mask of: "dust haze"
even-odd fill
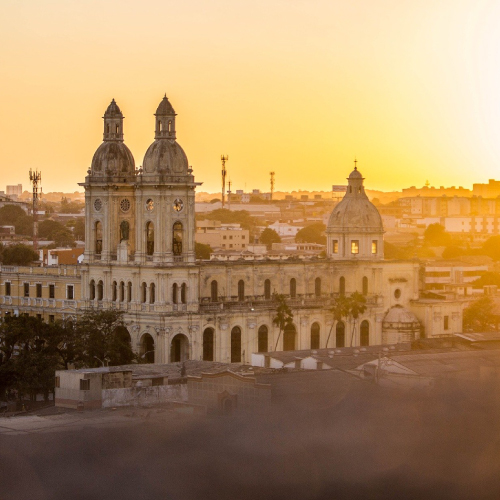
[[[426,392],[389,390],[359,381],[348,391],[329,398],[288,399],[274,404],[271,411],[259,414],[236,416],[189,416],[168,412],[164,421],[152,421],[148,416],[156,411],[153,407],[140,420],[124,427],[73,430],[0,437],[0,496],[1,500],[20,499],[191,499],[353,499],[432,498],[441,499],[500,498],[499,467],[500,408],[497,383],[472,384],[465,388],[450,382]]]

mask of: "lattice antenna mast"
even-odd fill
[[[271,201],[273,200],[273,196],[275,183],[275,172],[273,171],[274,172],[270,172],[270,197]]]
[[[38,170],[32,171],[30,168],[29,174],[29,178],[33,188],[32,191],[32,204],[33,226],[33,249],[36,253],[38,249],[38,212],[39,190],[40,185],[40,196],[41,194],[41,172],[37,171]]]
[[[225,165],[226,161],[228,161],[228,156],[221,155],[222,167],[221,173],[222,175],[222,208],[224,208],[225,198],[225,193],[226,179],[227,171]]]
[[[228,185],[228,199],[227,197],[228,203],[228,208],[230,211],[231,207],[231,181],[229,178]]]

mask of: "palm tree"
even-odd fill
[[[282,332],[285,330],[286,326],[293,324],[293,314],[290,309],[286,303],[286,299],[285,295],[281,294],[273,293],[273,300],[277,302],[276,315],[273,319],[273,324],[279,327],[279,333],[277,341],[275,347],[275,351],[277,350],[277,346]]]
[[[364,313],[366,309],[366,297],[358,292],[354,292],[349,298],[350,305],[349,308],[349,315],[353,320],[353,326],[351,338],[351,346],[352,348],[353,341],[356,325],[356,321],[360,315]]]
[[[334,300],[333,306],[330,310],[336,323],[342,320],[342,318],[348,318],[350,310],[350,298],[344,295],[341,295]],[[325,348],[327,348],[330,336],[333,329],[334,324],[332,321],[332,325],[326,342]]]

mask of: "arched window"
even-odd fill
[[[238,283],[238,301],[244,301],[245,297],[245,284],[243,280],[239,280]]]
[[[110,131],[110,126],[108,123],[106,127],[106,131],[109,135]]]
[[[127,302],[131,302],[132,300],[132,283],[130,282],[128,282],[127,289]]]
[[[90,287],[89,294],[90,300],[94,300],[96,296],[96,291],[95,282],[96,281],[92,280],[90,282]]]
[[[364,295],[368,295],[368,279],[365,275],[362,280],[362,294]]]
[[[177,283],[174,283],[172,287],[172,300],[173,304],[177,304],[178,302],[178,287]]]
[[[338,322],[336,326],[336,347],[341,348],[341,347],[345,347],[345,324],[342,322]]]
[[[181,334],[176,334],[172,340],[171,345],[171,351],[170,362],[182,362],[189,359],[189,340],[185,335]]]
[[[119,125],[116,125],[115,130],[117,135],[119,132]]]
[[[178,256],[182,255],[182,249],[183,231],[183,227],[181,222],[178,221],[174,223],[173,228],[172,250],[174,256]]]
[[[141,301],[142,303],[146,303],[147,301],[147,285],[144,281],[142,284],[142,294]]]
[[[98,283],[97,288],[97,299],[98,301],[102,301],[103,299],[103,282],[101,279]]]
[[[115,281],[113,281],[112,286],[112,299],[113,301],[117,301],[117,282]]]
[[[95,251],[96,255],[101,255],[102,251],[102,224],[99,220],[95,224]]]
[[[159,124],[159,128],[158,126],[160,133],[162,130],[162,122],[160,119]]]
[[[172,121],[169,121],[168,124],[168,132],[171,132],[172,130]]]
[[[365,320],[361,322],[360,329],[360,346],[369,346],[369,321]]]
[[[182,304],[186,304],[187,302],[187,287],[186,283],[183,283],[181,286],[181,302]]]
[[[153,224],[150,220],[146,225],[146,253],[148,256],[152,256],[154,252],[155,243],[154,240],[154,226]]]
[[[296,330],[294,325],[293,324],[289,324],[285,326],[285,327],[283,335],[283,349],[284,351],[288,351],[295,350]]]
[[[231,363],[237,363],[241,362],[241,331],[240,327],[236,326],[231,330]]]
[[[266,279],[264,285],[264,295],[265,299],[269,300],[271,297],[271,283],[269,279]]]
[[[268,352],[269,349],[268,344],[268,330],[267,326],[263,325],[259,328],[258,333],[258,352]]]
[[[125,284],[122,280],[120,283],[120,302],[124,302],[125,298]]]
[[[211,301],[213,302],[217,302],[218,300],[218,284],[216,280],[213,280],[211,283]]]
[[[211,327],[204,330],[203,337],[203,360],[208,361],[214,361],[214,331]]]
[[[321,296],[321,278],[317,277],[315,280],[315,296],[317,297]]]
[[[149,300],[150,304],[154,304],[155,302],[155,285],[156,284],[152,283],[150,285],[150,293]]]
[[[293,277],[290,281],[290,297],[292,298],[296,298],[296,279],[294,278]]]
[[[339,282],[339,292],[340,296],[344,296],[345,294],[345,279],[344,277],[340,277]]]
[[[311,329],[311,349],[319,349],[320,347],[320,325],[316,322],[312,324]]]
[[[124,220],[120,224],[120,242],[129,240],[129,236],[130,228],[129,222]]]
[[[153,337],[147,333],[142,336],[141,341],[141,350],[140,357],[146,361],[146,363],[154,363],[155,357],[155,346]]]

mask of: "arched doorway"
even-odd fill
[[[320,347],[320,328],[319,324],[316,322],[312,324],[311,329],[311,349],[319,349]]]
[[[295,350],[296,330],[295,325],[291,324],[289,324],[285,326],[283,337],[283,349],[284,351],[288,351]]]
[[[153,337],[147,333],[142,336],[141,341],[141,351],[140,356],[144,359],[146,363],[155,363],[155,346]]]
[[[231,330],[231,363],[241,363],[241,331],[240,327],[236,326]]]
[[[189,359],[189,340],[184,334],[178,334],[173,337],[171,344],[171,349],[170,362],[181,362],[185,361]]]
[[[337,323],[336,328],[336,347],[345,347],[345,324],[341,321]]]
[[[263,325],[259,328],[258,333],[258,352],[268,352],[269,348],[268,347],[268,330],[267,326]]]
[[[115,334],[116,347],[115,352],[117,357],[116,362],[118,364],[127,364],[132,362],[134,355],[131,345],[131,337],[126,327],[124,326],[118,326],[115,330],[114,334]],[[154,342],[153,344],[153,350],[154,348]]]
[[[214,328],[205,328],[203,335],[203,360],[208,361],[214,361]]]
[[[360,329],[360,346],[369,346],[369,321],[365,320],[361,322]]]

